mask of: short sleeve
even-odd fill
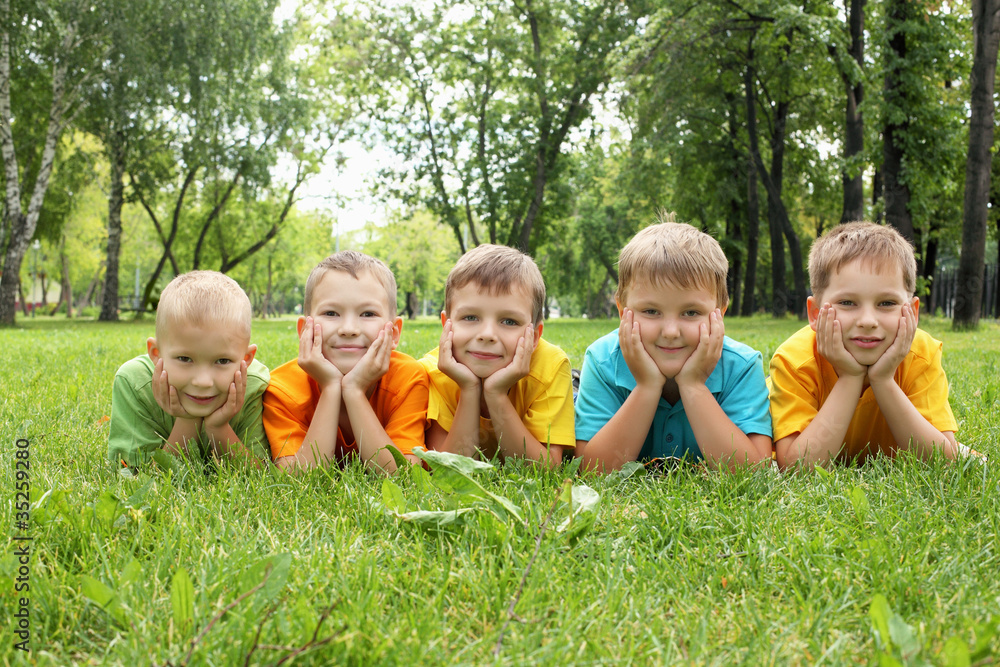
[[[109,428],[108,455],[111,461],[118,466],[122,460],[131,467],[149,462],[152,452],[163,446],[170,430],[164,432],[164,418],[158,420],[149,407],[150,403],[139,394],[141,390],[135,387],[123,368],[116,375],[113,383],[111,417]],[[173,419],[166,415],[166,420],[172,424]],[[146,389],[151,390],[147,384]]]
[[[614,369],[609,360],[602,361],[596,356],[593,344],[586,352],[580,380],[580,386],[575,407],[576,425],[576,439],[586,441],[592,439],[597,433],[616,413],[624,403],[624,399],[620,394],[613,381]]]
[[[419,362],[411,362],[404,365],[405,370],[396,374],[393,379],[393,387],[397,394],[384,426],[386,433],[394,445],[404,454],[411,454],[414,448],[426,446],[424,435],[426,427],[428,402],[428,378],[426,372]]]
[[[268,369],[254,360],[252,367],[248,369],[247,388],[243,407],[232,425],[236,435],[248,450],[260,458],[268,458],[267,438],[262,420],[263,412],[263,397],[268,384]]]
[[[725,413],[745,435],[756,434],[772,436],[772,427],[767,386],[763,372],[762,357],[759,352],[749,358],[742,358],[743,363],[736,370],[729,384],[729,389],[720,401],[720,405]]]
[[[800,370],[794,360],[786,357],[780,348],[770,362],[770,383],[769,396],[774,440],[776,441],[803,431],[812,422],[819,410],[820,404],[820,391],[815,377]]]
[[[271,457],[274,461],[281,457],[295,455],[301,446],[308,429],[306,415],[287,394],[272,385],[264,393],[262,399],[262,423],[270,447]]]
[[[555,360],[554,371],[550,377],[539,378],[540,390],[527,406],[523,420],[530,433],[541,443],[571,447],[575,446],[574,407],[572,396],[572,377],[568,357],[558,348],[550,347]]]
[[[939,431],[957,431],[958,426],[948,399],[949,390],[947,378],[942,363],[942,343],[928,337],[928,348],[926,357],[915,359],[911,369],[906,374],[904,392],[921,415]]]

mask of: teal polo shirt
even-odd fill
[[[772,433],[768,396],[761,354],[748,346],[733,340],[727,336],[724,340],[722,356],[705,384],[728,416],[744,434],[761,434],[770,437]],[[579,394],[575,405],[576,435],[578,440],[589,441],[614,416],[637,385],[621,353],[617,329],[596,341],[587,349],[581,374]],[[703,458],[688,420],[698,415],[687,415],[681,400],[672,405],[661,397],[639,457],[639,461],[667,457],[676,457],[699,461]]]

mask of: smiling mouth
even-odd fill
[[[682,347],[673,347],[657,346],[658,349],[668,354],[674,354],[679,352],[686,348]]]
[[[345,352],[357,352],[366,350],[366,348],[362,346],[335,346],[334,349],[338,351]]]
[[[214,401],[216,397],[215,396],[201,397],[186,394],[187,398],[192,401],[198,404],[203,405],[207,405]]]
[[[502,358],[502,355],[479,352],[469,351],[468,354],[472,357],[479,360],[488,361],[493,361]]]
[[[865,349],[869,349],[877,347],[882,341],[881,339],[871,338],[853,338],[852,340],[857,346]]]

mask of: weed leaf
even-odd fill
[[[283,590],[288,578],[292,559],[289,553],[279,553],[263,558],[248,569],[241,576],[240,590],[242,594],[258,585],[267,576],[267,581],[253,596],[254,606],[258,607],[267,604]]]
[[[854,486],[851,493],[851,500],[854,511],[859,521],[864,522],[869,510],[869,505],[866,494],[862,488],[858,486]]]
[[[404,495],[401,489],[395,483],[385,478],[382,482],[382,499],[387,508],[392,511],[398,513],[404,512],[406,508],[406,504]]]
[[[953,636],[944,645],[942,656],[947,667],[970,667],[971,663],[971,656],[967,645],[959,636]]]
[[[872,622],[879,644],[884,648],[889,647],[891,640],[888,622],[892,612],[885,597],[880,594],[876,594],[872,599],[869,612]]]
[[[171,600],[175,625],[180,629],[186,629],[194,618],[194,591],[192,582],[185,568],[181,567],[176,571],[171,584]]]
[[[474,508],[460,508],[455,510],[445,511],[416,511],[405,513],[393,513],[397,518],[426,530],[432,531],[443,530],[464,523],[464,515],[474,511]]]
[[[126,625],[125,611],[118,595],[112,588],[100,581],[88,575],[81,575],[81,593],[106,612],[122,626]]]
[[[409,467],[409,462],[400,450],[396,446],[390,443],[383,448],[387,449],[393,458],[396,465],[397,469],[402,470]]]
[[[557,528],[557,532],[564,532],[571,540],[580,537],[590,529],[595,522],[600,501],[600,493],[585,485],[572,486],[571,495],[571,513]]]

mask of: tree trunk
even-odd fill
[[[737,248],[731,260],[727,277],[727,287],[730,298],[729,313],[739,314],[743,271],[743,254],[738,245],[742,245],[743,235],[741,220],[745,219],[747,213],[743,208],[741,199],[735,193],[731,198],[726,223],[726,235],[728,240],[737,242]],[[743,181],[740,152],[737,147],[739,140],[740,121],[736,97],[727,93],[728,109],[728,149],[733,167],[731,177],[734,185]]]
[[[9,220],[11,237],[4,256],[4,262],[0,276],[0,326],[9,326],[15,323],[15,302],[18,289],[20,267],[30,240],[34,234],[52,171],[58,141],[66,122],[66,83],[69,58],[64,57],[78,46],[75,21],[64,27],[57,53],[58,58],[52,72],[52,94],[44,142],[40,152],[41,158],[27,212],[23,212],[21,202],[22,190],[14,141],[12,132],[10,87],[11,73],[9,24],[11,20],[9,0],[0,0],[0,153],[3,159],[7,215]],[[82,85],[83,81],[73,81],[74,86]]]
[[[993,139],[994,107],[994,92],[998,52],[1000,44],[1000,0],[973,0],[973,64],[970,78],[971,88],[971,113],[963,214],[962,243],[958,274],[958,287],[953,323],[955,329],[977,328],[981,314],[986,239]]]
[[[741,315],[750,316],[755,310],[755,296],[758,252],[759,220],[759,198],[757,178],[757,168],[754,152],[757,147],[756,118],[756,101],[755,86],[750,63],[753,57],[752,36],[748,48],[747,65],[744,72],[744,80],[747,120],[751,149],[747,162],[747,256],[746,277]]]
[[[21,304],[22,313],[26,318],[28,315],[28,309],[23,290],[23,286],[20,280],[18,280],[17,285],[17,294]]]
[[[902,82],[905,73],[904,66],[907,54],[906,34],[901,26],[909,17],[908,6],[910,0],[889,0],[886,5],[886,29],[889,36],[889,48],[886,55],[886,72],[884,80],[884,96],[892,114],[892,109],[901,110],[902,121],[896,122],[889,121],[884,129],[883,138],[883,169],[885,209],[885,222],[899,231],[905,238],[916,246],[913,222],[909,209],[910,193],[908,185],[900,180],[905,156],[903,140],[909,129],[908,117],[905,112],[908,103],[906,90]]]
[[[875,216],[874,221],[879,224],[881,224],[883,219],[883,214],[878,208],[878,203],[881,198],[883,191],[883,186],[882,171],[881,167],[876,166],[873,173],[872,190],[872,206],[874,210],[878,211]]]
[[[122,230],[121,223],[121,212],[123,203],[125,156],[124,136],[120,130],[112,129],[109,149],[110,173],[111,180],[108,210],[108,235],[105,282],[101,300],[102,304],[99,321],[118,321],[119,273],[119,266]]]
[[[864,131],[863,118],[859,108],[863,100],[863,83],[860,79],[854,83],[846,76],[843,76],[846,92],[845,141],[844,158],[847,165],[842,173],[843,191],[843,205],[841,223],[864,219],[863,177],[863,169],[854,164],[863,153],[864,143]],[[864,13],[866,0],[850,0],[848,23],[851,42],[849,53],[859,68],[864,69]]]
[[[62,284],[62,295],[61,299],[66,305],[67,319],[73,319],[73,303],[72,284],[70,280],[68,259],[65,252],[65,236],[63,236],[60,243],[61,276]]]

